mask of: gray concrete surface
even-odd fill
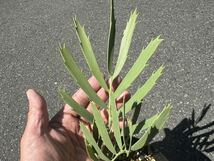
[[[1,104],[0,113],[0,161],[13,161],[18,160],[19,148],[19,141],[25,124],[27,108],[27,100],[25,94],[26,89],[31,88],[35,88],[46,98],[51,117],[55,114],[63,104],[58,95],[58,87],[64,87],[73,92],[77,87],[69,76],[62,63],[58,50],[58,44],[65,41],[74,53],[76,59],[89,77],[89,72],[82,57],[78,42],[73,29],[71,26],[72,18],[75,14],[85,26],[88,33],[90,33],[90,38],[102,69],[106,69],[105,60],[108,25],[108,0],[81,0],[77,1],[71,0],[0,0],[0,100]],[[137,7],[139,12],[139,16],[138,23],[128,60],[124,69],[128,69],[137,57],[142,47],[145,47],[148,42],[157,35],[161,35],[165,40],[158,50],[157,55],[150,61],[150,65],[146,70],[139,78],[130,91],[133,91],[160,65],[164,63],[166,67],[165,73],[155,88],[146,99],[143,105],[141,118],[150,116],[155,113],[161,110],[164,104],[169,103],[173,104],[173,110],[170,119],[167,124],[168,128],[173,129],[185,118],[191,117],[193,108],[198,116],[205,104],[211,104],[209,111],[200,124],[205,125],[213,121],[214,107],[214,0],[138,0],[134,1],[116,0],[117,31],[118,31],[117,39],[119,43],[126,23],[131,10]],[[214,152],[204,153],[210,160],[214,160]],[[164,137],[164,133],[157,138],[160,140]],[[178,140],[180,136],[175,136],[174,140]],[[173,143],[170,147],[173,152]],[[212,126],[207,129],[214,130]],[[122,70],[124,75],[126,70]],[[174,150],[179,155],[179,151]]]

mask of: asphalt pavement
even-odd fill
[[[146,46],[150,40],[159,35],[165,40],[158,49],[156,54],[151,60],[149,65],[133,85],[129,91],[134,92],[149,76],[156,69],[163,63],[165,66],[165,72],[153,90],[145,99],[142,108],[140,118],[142,119],[150,116],[161,110],[165,104],[170,103],[173,105],[173,111],[164,131],[156,139],[162,147],[160,149],[171,161],[199,161],[214,160],[214,148],[209,148],[214,146],[213,139],[214,121],[213,117],[214,113],[214,0],[137,0],[133,1],[125,0],[117,0],[115,5],[117,24],[117,38],[116,52],[118,52],[122,34],[131,11],[137,8],[139,13],[138,22],[130,50],[128,59],[123,70],[122,75],[124,75],[134,62],[139,54],[142,48]],[[27,99],[25,93],[28,88],[33,88],[40,92],[46,99],[51,117],[59,110],[63,103],[58,94],[59,87],[64,87],[73,93],[78,87],[72,79],[64,67],[59,52],[59,43],[65,43],[72,51],[72,53],[86,75],[90,77],[90,73],[84,60],[72,23],[72,19],[75,15],[85,27],[90,37],[97,59],[102,69],[106,74],[106,55],[108,28],[108,0],[28,0],[0,0],[0,100],[1,104],[0,113],[0,161],[16,161],[19,157],[19,141],[25,124],[27,111]],[[207,107],[200,122],[194,127],[192,125],[192,116],[198,117],[204,108]],[[196,129],[194,133],[186,133],[190,128]],[[208,136],[208,140],[204,139]]]

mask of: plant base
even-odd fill
[[[130,158],[124,157],[126,156],[122,156],[116,161],[168,161],[168,160],[163,154],[153,147],[152,146],[148,146],[144,148],[131,154]]]

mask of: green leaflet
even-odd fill
[[[105,161],[109,161],[111,160],[107,158],[103,153],[97,144],[92,135],[88,130],[83,124],[84,123],[80,123],[80,127],[85,137],[85,138],[90,145],[93,146],[97,153],[101,160],[102,159]]]
[[[161,113],[160,113],[158,118],[155,122],[155,127],[158,129],[162,129],[163,128],[165,123],[168,118],[172,108],[170,104],[166,105],[168,106],[165,106]]]
[[[158,79],[162,74],[162,72],[164,68],[163,66],[160,66],[158,70],[153,73],[141,88],[139,88],[136,92],[130,99],[126,104],[126,113],[130,111],[131,109],[132,111],[132,107],[134,103],[138,103],[137,104],[141,102],[142,100],[154,86],[156,83],[156,82]]]
[[[138,126],[135,127],[134,125],[137,123],[138,118],[140,114],[141,106],[143,104],[139,103],[141,104],[134,104],[132,110],[133,108],[133,113],[131,119],[132,120],[128,120],[128,129],[130,138],[129,147],[129,151],[130,153],[131,149],[133,137],[135,130]]]
[[[58,93],[60,93],[60,95],[66,104],[67,104],[78,114],[86,119],[91,123],[93,123],[93,115],[87,111],[84,107],[80,106],[76,101],[71,98],[69,94],[68,94],[63,90],[62,90]]]
[[[116,22],[114,14],[114,0],[109,0],[110,6],[110,26],[108,40],[107,56],[108,70],[109,74],[112,75],[113,73],[113,60],[114,50],[115,40],[116,26]]]
[[[151,128],[148,128],[141,138],[134,144],[131,148],[132,151],[136,151],[142,148],[146,143],[148,138],[151,131]]]
[[[136,124],[137,121],[140,114],[142,103],[136,104],[138,103],[134,103],[132,108],[133,112],[131,119],[132,124]]]
[[[117,97],[132,84],[132,82],[136,79],[146,66],[148,61],[152,56],[155,52],[155,51],[159,45],[163,40],[162,38],[161,40],[159,35],[158,37],[150,42],[146,48],[142,50],[142,51],[137,59],[134,64],[126,75],[123,79],[122,81],[114,93],[115,97]]]
[[[154,138],[154,137],[163,127],[165,123],[169,116],[169,114],[171,110],[171,105],[166,105],[168,106],[165,106],[161,113],[160,113],[157,118],[156,114],[155,116],[150,118],[150,119],[147,123],[148,128],[142,128],[141,132],[142,131],[145,129],[146,129],[145,133],[143,135],[131,148],[131,150],[135,151],[141,149],[143,147]]]
[[[87,95],[88,95],[89,99],[95,102],[102,108],[106,108],[106,104],[98,97],[96,93],[92,88],[88,82],[88,81],[80,69],[75,62],[68,49],[64,43],[64,45],[60,47],[61,56],[62,56],[64,63],[67,68],[72,76],[76,81],[78,85],[82,88]]]
[[[130,127],[130,133],[132,133],[134,134],[132,135],[137,134],[141,131],[141,129],[144,125],[145,121],[141,121],[141,122],[134,124]]]
[[[125,110],[126,110],[125,98],[123,98],[123,102],[122,113],[122,118],[123,124],[122,133],[124,146],[127,151],[128,146],[127,148],[126,139],[126,132],[125,131],[126,123],[125,125],[126,119],[126,114],[125,116],[126,112]],[[129,127],[126,128],[129,132]]]
[[[112,127],[116,141],[118,145],[120,150],[122,150],[123,147],[122,146],[121,135],[119,123],[119,118],[117,109],[115,101],[115,98],[114,98],[112,93],[111,92],[109,96],[110,102],[110,113],[112,120]]]
[[[95,151],[92,146],[91,147],[87,141],[86,139],[85,141],[86,151],[88,156],[89,156],[91,160],[95,161],[99,161],[95,154]]]
[[[144,125],[143,126],[140,130],[142,132],[147,129],[151,126],[151,123],[152,125],[154,121],[158,119],[159,115],[157,114],[149,118],[144,121]],[[135,130],[139,131],[138,132],[140,131],[136,128]]]
[[[120,49],[116,65],[114,73],[112,77],[114,78],[111,80],[113,80],[117,77],[121,70],[123,66],[126,61],[128,53],[129,48],[131,43],[132,38],[136,24],[136,21],[138,14],[136,9],[134,12],[132,12],[129,20],[126,26],[126,29],[124,31],[123,37],[121,42]]]
[[[98,129],[100,135],[103,141],[103,142],[108,149],[114,154],[116,154],[116,152],[114,146],[115,145],[113,145],[108,132],[106,128],[106,126],[100,114],[100,113],[96,107],[96,106],[93,102],[93,113],[94,119]]]
[[[86,34],[85,30],[83,26],[81,26],[80,22],[76,19],[72,20],[74,21],[76,32],[79,39],[80,44],[82,49],[83,54],[90,69],[92,73],[96,78],[102,87],[107,91],[108,91],[108,88],[104,79],[102,72],[101,72],[95,57],[90,41],[87,35]]]
[[[93,121],[93,127],[92,125],[93,129],[92,133],[93,135],[93,137],[97,143],[99,139],[99,133],[94,119]]]
[[[131,129],[133,125],[131,120],[126,120],[128,121],[128,125],[129,139],[129,143],[127,147],[128,147],[128,155],[131,151],[132,142],[133,138],[133,134],[134,134],[132,130],[131,132]]]

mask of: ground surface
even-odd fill
[[[25,123],[27,108],[27,100],[25,94],[26,89],[31,88],[37,89],[47,100],[51,117],[63,105],[57,93],[58,87],[64,87],[73,92],[77,87],[69,76],[62,63],[58,50],[59,43],[66,42],[73,52],[76,59],[88,76],[89,74],[81,53],[75,32],[71,26],[72,17],[76,14],[85,27],[90,36],[93,46],[102,69],[106,69],[105,60],[108,25],[108,0],[33,0],[0,0],[0,100],[1,104],[0,113],[0,161],[13,161],[18,160],[19,146],[19,140]],[[170,129],[165,130],[167,136],[160,144],[169,148],[161,149],[167,155],[170,160],[187,161],[192,159],[192,161],[198,160],[202,161],[206,160],[201,151],[200,141],[193,144],[190,138],[192,136],[183,132],[189,127],[188,121],[181,122],[183,119],[191,117],[193,109],[198,117],[205,104],[211,104],[207,113],[200,123],[201,126],[212,122],[214,113],[214,4],[214,0],[145,0],[139,1],[117,0],[116,4],[117,28],[118,33],[117,38],[117,51],[124,27],[131,10],[137,7],[139,12],[139,20],[130,52],[130,56],[125,66],[124,74],[132,64],[137,57],[142,48],[153,38],[158,35],[165,39],[164,43],[159,48],[156,56],[150,61],[150,65],[135,83],[131,91],[133,91],[148,78],[152,71],[156,69],[164,63],[166,67],[165,73],[151,93],[146,99],[143,105],[141,118],[150,116],[161,110],[164,104],[169,103],[173,104],[173,111],[167,126]],[[197,135],[204,134],[208,136],[210,130],[212,135],[213,126],[197,133]],[[213,149],[207,149],[210,153],[203,153],[211,159],[209,160],[214,160]],[[164,138],[164,133],[156,139],[160,140]],[[196,146],[199,150],[192,148]]]

